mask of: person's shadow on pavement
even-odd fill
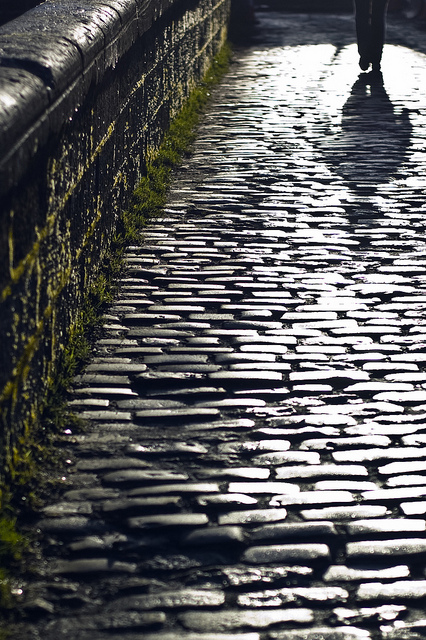
[[[397,113],[385,89],[381,73],[372,72],[368,74],[361,74],[352,87],[351,93],[342,110],[341,126],[338,132],[327,137],[323,149],[328,165],[344,179],[353,192],[373,195],[379,186],[390,182],[403,162],[409,148],[412,128],[407,108]]]

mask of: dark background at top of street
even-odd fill
[[[304,11],[314,11],[318,12],[323,11],[339,12],[352,10],[352,0],[254,0],[255,7],[269,8],[277,10],[284,10],[293,12]],[[15,0],[15,3],[10,0],[0,0],[0,25],[4,24],[36,6],[43,3],[38,0]],[[243,2],[248,2],[251,0],[243,0]]]
[[[16,0],[15,2],[11,2],[11,0],[0,0],[0,25],[4,24],[40,4],[43,4],[38,0]]]
[[[332,12],[336,13],[345,12],[349,12],[353,10],[353,0],[234,0],[237,5],[247,3],[253,2],[255,8],[279,10],[294,12]],[[16,18],[32,8],[43,3],[38,0],[16,0],[12,4],[10,0],[0,0],[0,26]],[[422,0],[390,0],[389,7],[390,11],[399,11],[406,12],[410,17],[414,17],[417,13],[421,14],[423,10],[422,5]]]
[[[245,8],[250,5],[256,10],[260,9],[265,10],[269,9],[276,10],[287,11],[295,13],[302,12],[314,12],[318,13],[322,12],[339,13],[353,11],[353,0],[233,0],[234,11],[244,13]],[[43,3],[38,0],[16,0],[12,4],[10,0],[0,0],[0,26],[18,17],[27,11]],[[389,5],[389,11],[403,14],[408,18],[420,18],[422,22],[426,25],[426,0],[390,0]]]

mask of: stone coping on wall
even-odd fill
[[[26,170],[26,165],[38,145],[43,144],[51,129],[61,127],[63,123],[63,113],[55,118],[48,117],[55,107],[55,102],[64,98],[64,93],[77,78],[85,80],[80,92],[86,92],[93,81],[109,67],[113,68],[119,59],[133,44],[168,8],[180,0],[48,0],[14,20],[0,27],[0,197],[13,186]],[[23,139],[32,135],[32,128],[42,117],[46,123],[38,122],[37,134],[24,151]],[[78,105],[69,104],[70,115]]]

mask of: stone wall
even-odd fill
[[[0,467],[6,468],[18,440],[24,437],[40,412],[48,385],[53,381],[57,362],[87,290],[107,249],[114,226],[142,172],[147,154],[157,147],[163,133],[196,82],[200,80],[225,39],[231,0],[48,0],[0,29],[0,339]]]

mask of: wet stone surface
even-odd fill
[[[426,271],[425,139],[426,35],[412,24],[390,16],[382,79],[358,73],[353,17],[261,13],[253,42],[237,49],[228,74],[214,92],[190,156],[175,174],[164,215],[144,230],[144,243],[126,248],[127,267],[90,363],[70,388],[70,407],[89,424],[83,435],[65,431],[60,443],[69,458],[60,495],[46,506],[34,528],[40,542],[40,559],[20,598],[23,615],[14,635],[25,640],[104,640],[108,638],[158,640],[417,640],[425,636],[426,564]]]

